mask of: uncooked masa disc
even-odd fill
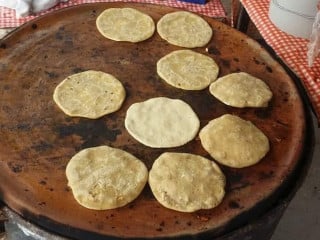
[[[162,148],[182,146],[193,139],[197,134],[200,126],[200,122],[197,116],[190,106],[182,100],[163,97],[158,97],[147,100],[143,102],[132,104],[127,111],[125,122],[125,126],[131,136],[141,143],[147,146],[157,148]]]

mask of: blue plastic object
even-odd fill
[[[192,3],[199,4],[205,4],[206,2],[206,0],[179,0],[179,1]]]

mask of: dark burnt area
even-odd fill
[[[224,67],[229,68],[230,68],[231,65],[229,60],[223,59],[221,59],[221,63]]]
[[[266,172],[260,172],[259,175],[259,180],[268,180],[273,177],[274,177],[274,171],[270,170],[272,171]]]
[[[262,119],[267,119],[271,117],[273,110],[272,104],[270,103],[269,107],[265,108],[259,108],[254,110],[255,115],[259,118]]]
[[[48,184],[47,183],[45,180],[41,180],[40,179],[39,184],[44,185]]]
[[[135,205],[136,204],[129,204],[128,207],[130,209],[134,209]]]
[[[36,144],[31,146],[31,148],[38,152],[43,152],[54,148],[54,146],[46,142],[42,141],[40,141],[40,142]]]
[[[56,78],[60,76],[58,74],[54,72],[44,71],[46,75],[50,78]]]
[[[87,70],[87,69],[79,67],[74,68],[72,69],[73,73],[79,73]]]
[[[26,123],[19,123],[21,124],[17,124],[16,128],[18,129],[16,130],[23,131],[30,131],[32,129],[30,125]]]
[[[237,183],[242,181],[244,177],[242,173],[235,171],[229,171],[228,175],[227,177],[229,182]]]
[[[10,162],[9,161],[8,166],[11,170],[11,171],[15,173],[19,173],[23,171],[23,166],[21,164],[13,163],[15,162]]]
[[[6,49],[7,47],[8,46],[4,43],[1,43],[0,46],[1,49]]]
[[[245,175],[242,174],[242,173],[232,169],[232,170],[225,168],[221,169],[226,173],[227,183],[227,191],[233,191],[245,188],[251,185],[253,184],[247,180],[246,181]]]
[[[38,25],[34,23],[31,25],[31,28],[35,30],[36,29],[38,28]]]
[[[220,50],[213,46],[209,46],[208,49],[208,53],[211,54],[215,55],[220,56],[221,54]]]
[[[266,67],[266,71],[270,73],[274,72],[273,71],[271,67],[267,66]]]
[[[240,206],[238,202],[237,201],[233,201],[233,200],[228,203],[229,208],[233,209],[237,209],[241,207]]]
[[[254,63],[258,65],[262,64],[261,63],[260,61],[255,58],[253,58]]]
[[[21,83],[21,88],[25,90],[31,89],[29,88],[31,87],[30,83],[23,83],[22,85]]]
[[[55,34],[55,38],[58,40],[63,40],[63,34],[59,31]]]
[[[91,14],[89,15],[92,17],[96,17],[97,15],[97,14],[96,10],[92,10]]]
[[[41,206],[45,206],[46,204],[46,202],[42,201],[43,202],[39,202],[38,205]]]
[[[107,141],[114,142],[116,141],[118,135],[121,134],[121,130],[117,129],[111,129],[106,125],[105,120],[101,119],[95,120],[86,119],[82,119],[77,123],[70,125],[58,125],[54,131],[58,132],[59,136],[62,138],[73,135],[77,135],[81,137],[84,141],[80,149],[100,145],[107,140]]]

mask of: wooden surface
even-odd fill
[[[270,87],[274,95],[269,107],[264,109],[238,109],[226,106],[210,95],[208,89],[200,91],[185,91],[173,88],[162,81],[156,74],[156,61],[168,53],[179,48],[171,45],[160,39],[157,33],[150,39],[137,44],[116,42],[103,38],[95,28],[95,19],[105,8],[130,6],[149,14],[156,21],[163,15],[176,9],[152,5],[116,3],[103,3],[77,6],[50,14],[24,25],[0,42],[0,169],[0,196],[7,205],[26,218],[50,230],[68,236],[85,239],[104,236],[125,237],[157,237],[197,235],[203,239],[208,236],[215,236],[251,219],[262,212],[274,202],[296,166],[303,148],[305,129],[304,114],[301,99],[292,81],[281,67],[255,42],[244,35],[225,25],[212,19],[206,18],[214,30],[214,35],[207,48],[198,48],[194,50],[212,57],[220,67],[220,76],[237,71],[245,71],[263,79]],[[167,149],[154,149],[143,146],[134,140],[125,130],[123,124],[126,111],[131,104],[157,96],[163,96],[182,99],[191,105],[201,120],[201,127],[205,126],[210,120],[229,112],[251,121],[270,138],[271,150],[258,165],[242,169],[222,168],[227,178],[227,194],[221,205],[214,209],[189,213],[182,213],[164,208],[154,199],[148,185],[135,201],[119,209],[104,211],[96,211],[85,209],[76,203],[68,186],[65,171],[66,164],[75,153],[84,148],[106,144],[126,150],[144,161],[149,170],[155,158],[165,151],[174,151],[195,153],[210,158],[201,146],[199,138],[179,148]],[[128,97],[119,111],[96,120],[69,117],[63,114],[54,103],[52,97],[54,87],[68,75],[90,69],[104,71],[114,75],[124,83]]]

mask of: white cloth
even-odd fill
[[[33,13],[37,13],[48,9],[52,7],[61,2],[66,2],[69,0],[0,0],[0,6],[2,6],[10,8],[15,10],[16,12],[16,17],[23,17]]]

